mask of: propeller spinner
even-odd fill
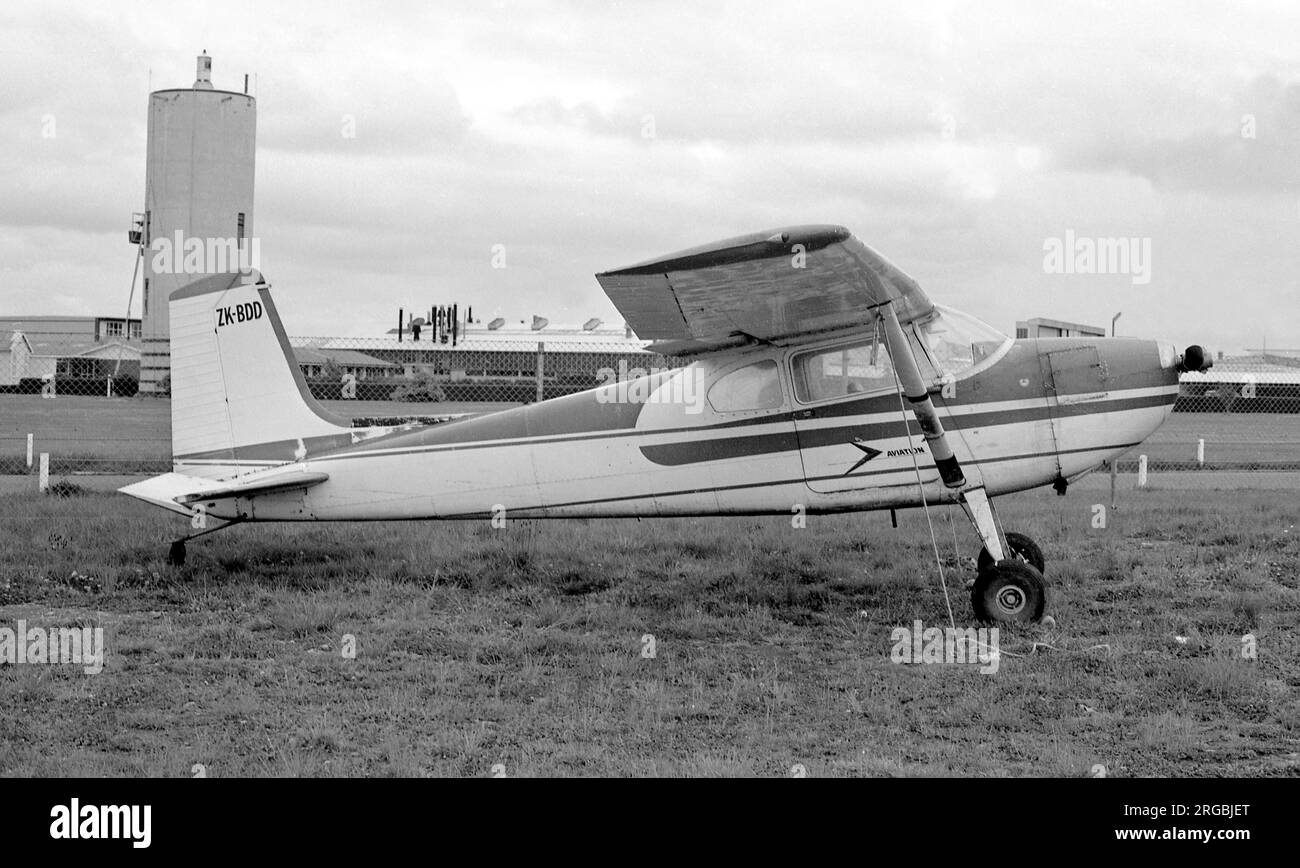
[[[1187,347],[1180,358],[1176,368],[1180,373],[1192,371],[1201,372],[1208,370],[1213,366],[1213,362],[1208,353],[1202,346],[1193,344]]]

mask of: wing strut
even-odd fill
[[[891,303],[881,306],[891,357],[903,391],[921,428],[943,482],[950,488],[963,488],[967,483],[965,475],[949,444],[941,421],[930,397],[910,344],[904,333]],[[975,486],[962,492],[961,503],[981,540],[996,562],[1003,559],[1004,551],[991,503],[980,481]]]
[[[882,306],[882,317],[890,347],[890,354],[905,395],[921,428],[944,484],[951,488],[960,488],[966,484],[964,473],[948,442],[942,423],[930,397],[909,343],[903,332],[892,303]]]

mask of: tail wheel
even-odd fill
[[[1009,558],[1032,566],[1041,576],[1045,574],[1045,561],[1041,550],[1035,542],[1028,536],[1014,532],[1010,532],[1005,535],[1006,546],[1009,551]],[[986,548],[982,548],[977,560],[977,569],[981,573],[993,565],[994,561]]]
[[[972,606],[978,620],[1008,623],[1031,623],[1041,620],[1046,606],[1047,591],[1043,576],[1033,567],[1019,561],[1004,560],[980,572],[972,589]]]

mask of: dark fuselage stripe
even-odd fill
[[[893,422],[824,428],[799,429],[799,443],[792,431],[707,440],[691,440],[683,443],[641,447],[647,458],[661,464],[669,464],[647,453],[651,450],[666,449],[681,445],[707,449],[711,444],[731,441],[734,452],[720,457],[784,451],[802,446],[808,448],[842,442],[845,432],[871,432],[874,439],[906,436],[902,420]],[[1108,401],[1097,401],[1048,407],[1046,401],[1038,407],[970,414],[943,415],[946,424],[959,429],[1125,410],[1171,404],[1177,397],[1171,393]],[[452,451],[618,438],[670,434],[689,434],[695,436],[724,428],[735,427],[735,422],[715,426],[599,432],[543,439],[480,443],[470,442],[443,444],[361,453],[351,451],[316,457],[313,461],[330,461],[357,458],[385,457],[434,451]],[[755,420],[750,424],[779,424],[793,419],[789,413]],[[914,434],[920,434],[919,428],[909,419],[908,428]],[[697,460],[719,460],[711,457]]]
[[[797,430],[736,437],[686,440],[673,443],[641,446],[641,451],[649,460],[664,466],[673,466],[849,443],[857,438],[870,443],[907,436],[920,436],[923,432],[914,419],[814,428],[797,426]],[[1177,396],[1161,394],[1141,397],[1055,406],[1043,405],[1015,410],[946,416],[943,421],[948,428],[958,430],[1047,420],[1053,418],[1130,410],[1171,404]]]
[[[784,485],[795,485],[827,480],[842,480],[847,477],[837,475],[806,478],[802,477],[780,480],[764,480],[721,486],[704,487],[651,494],[641,494],[574,501],[511,509],[511,513],[517,513],[630,501],[665,498]],[[979,460],[979,465],[1038,458],[1054,457],[1060,455],[1123,450],[1139,445],[1140,441],[1135,442],[1057,451],[1027,453]],[[448,519],[463,519],[489,517],[493,515],[491,509],[443,516]],[[903,472],[915,473],[915,469],[909,466],[892,469],[853,474],[851,478]],[[919,465],[921,472],[938,470],[933,463]]]

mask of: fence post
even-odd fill
[[[1197,459],[1198,467],[1202,467],[1204,463],[1205,447],[1205,440],[1203,438],[1198,439],[1197,452]]]
[[[28,433],[27,437],[26,456],[26,465],[29,471],[32,467],[33,463],[33,448],[34,438],[32,433]]]
[[[1117,472],[1117,461],[1112,458],[1109,462],[1110,489],[1111,491],[1111,508],[1113,512],[1116,508],[1116,494]]]
[[[544,342],[539,341],[537,346],[536,369],[536,401],[540,403],[543,399],[544,373]]]
[[[1138,487],[1141,488],[1147,486],[1148,457],[1143,454],[1139,456],[1138,477]]]
[[[45,492],[49,486],[49,453],[42,452],[39,457],[39,468],[38,491]]]

